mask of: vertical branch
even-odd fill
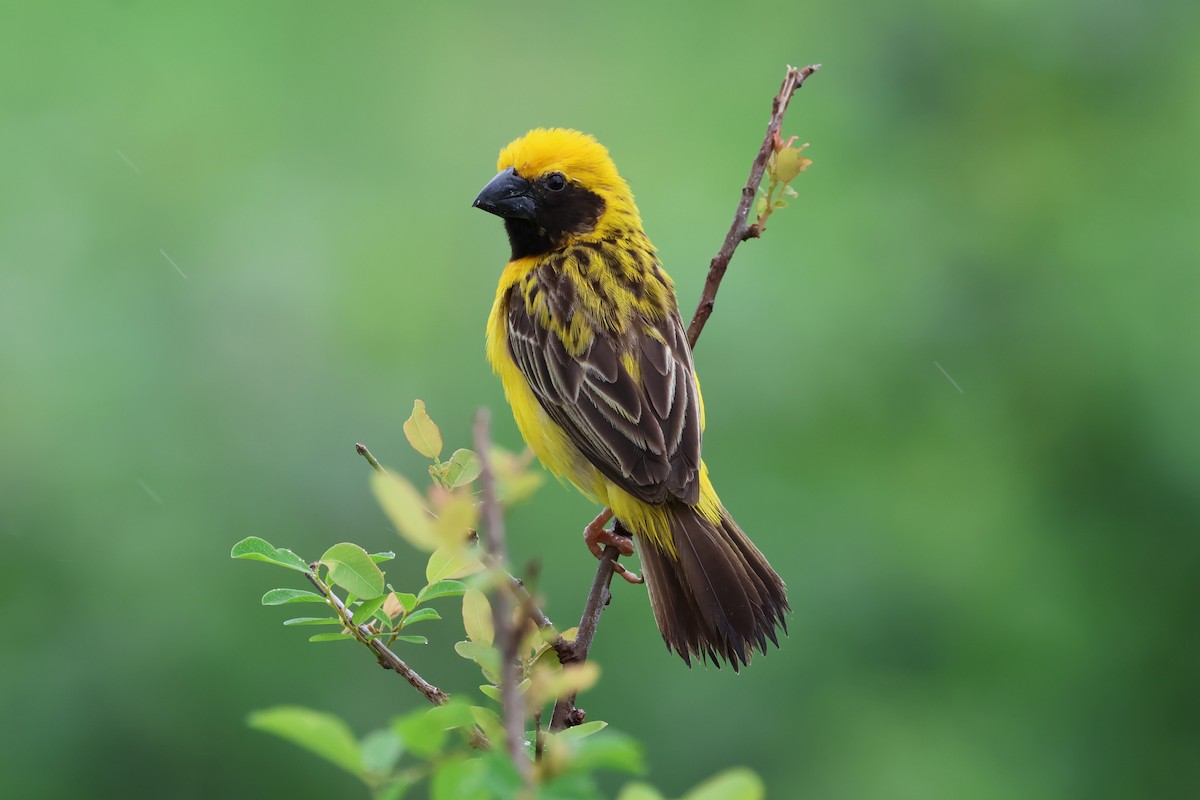
[[[619,552],[614,546],[607,546],[604,551],[583,611],[575,640],[571,644],[570,656],[565,659],[559,650],[560,662],[564,664],[581,662],[586,660],[601,614],[611,598],[610,585]],[[577,694],[573,692],[556,700],[549,729],[554,733],[580,724],[585,720],[586,713],[575,705]]]
[[[713,309],[717,292],[734,252],[739,244],[747,239],[760,237],[761,233],[757,225],[747,223],[747,216],[763,178],[769,157],[774,150],[788,105],[795,91],[801,88],[806,79],[820,68],[820,63],[801,68],[794,68],[789,66],[780,90],[773,100],[772,111],[763,143],[754,159],[730,228],[719,250],[710,263],[710,267],[698,306],[687,330],[689,344],[694,347]]]
[[[771,113],[763,142],[753,161],[747,182],[742,189],[732,224],[718,252],[711,261],[705,284],[696,310],[687,331],[689,345],[694,347],[713,310],[717,293],[736,248],[745,240],[760,237],[761,231],[757,225],[747,223],[747,216],[763,178],[770,155],[775,150],[784,115],[794,93],[821,65],[816,64],[800,68],[788,67],[781,88],[773,100]],[[566,659],[559,650],[562,663],[585,661],[587,657],[599,618],[610,597],[609,587],[619,556],[617,549],[610,545],[605,548],[580,621],[579,634]],[[575,695],[558,699],[551,723],[552,732],[580,724],[585,713],[574,705]]]
[[[532,780],[531,764],[524,754],[524,711],[523,702],[517,691],[518,673],[516,658],[520,639],[519,630],[513,619],[513,600],[508,581],[497,578],[492,596],[492,605],[496,647],[499,651],[501,662],[500,689],[507,753],[527,786]],[[483,526],[486,530],[485,546],[497,576],[506,576],[507,555],[503,515],[497,498],[495,480],[490,464],[489,410],[482,408],[477,413],[474,429],[475,448],[481,464]]]

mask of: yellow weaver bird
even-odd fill
[[[654,615],[665,642],[690,665],[693,657],[728,663],[735,669],[749,663],[754,647],[765,653],[767,639],[778,645],[776,627],[786,630],[784,615],[789,609],[783,582],[720,503],[700,454],[705,412],[673,286],[644,230],[632,193],[603,146],[590,136],[566,129],[537,129],[505,146],[498,159],[498,172],[472,204],[503,218],[512,254],[502,273],[487,328],[487,355],[501,380],[521,434],[547,468],[614,512],[614,531],[591,525],[584,536],[597,556],[606,542],[631,555],[630,533],[637,541]]]

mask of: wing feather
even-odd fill
[[[591,343],[580,356],[572,356],[552,327],[564,327],[569,318],[558,317],[558,326],[542,325],[519,291],[511,291],[508,304],[508,344],[513,358],[548,417],[561,426],[588,460],[609,479],[642,501],[661,504],[673,496],[693,505],[698,499],[701,438],[698,393],[694,379],[691,355],[677,310],[655,324],[643,323],[643,328],[618,336],[598,325]],[[622,364],[622,353],[634,356],[640,381]],[[568,309],[556,303],[554,312],[584,313],[576,307]],[[539,281],[544,294],[552,282]]]

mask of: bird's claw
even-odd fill
[[[631,556],[635,553],[631,537],[615,532],[604,527],[613,516],[611,509],[607,509],[584,528],[583,537],[590,552],[598,559],[602,558],[606,546],[612,546],[622,555]],[[614,561],[613,570],[629,583],[634,584],[644,583],[644,579],[637,574]]]
[[[612,511],[606,511],[586,526],[583,533],[583,538],[589,549],[597,559],[601,558],[605,546],[614,546],[622,555],[631,556],[634,552],[633,543],[630,537],[615,532],[604,527],[612,515]]]
[[[613,563],[614,571],[622,577],[627,582],[635,585],[644,583],[645,579],[631,570],[627,569],[619,563],[615,561]]]

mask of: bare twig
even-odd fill
[[[501,660],[500,691],[507,752],[515,767],[527,785],[532,781],[531,763],[524,755],[524,713],[523,702],[517,687],[519,681],[517,659],[517,653],[520,643],[520,627],[513,622],[512,596],[508,590],[514,580],[508,575],[509,581],[492,593],[493,622],[495,641]],[[507,562],[505,534],[502,511],[496,495],[495,479],[489,464],[490,442],[489,433],[490,413],[485,407],[477,412],[474,430],[475,447],[481,466],[482,505],[483,521],[486,529],[485,546],[492,562],[503,567]]]
[[[757,225],[747,223],[747,215],[755,198],[781,127],[783,118],[793,93],[822,65],[816,64],[801,68],[789,67],[780,90],[773,100],[772,113],[763,143],[754,160],[731,226],[717,255],[712,259],[703,291],[696,311],[688,328],[688,341],[693,348],[712,312],[717,292],[733,254],[739,244],[749,238],[756,238],[762,234]]]
[[[718,252],[711,262],[707,278],[695,313],[688,327],[688,344],[694,347],[713,309],[717,293],[736,248],[745,240],[760,237],[761,231],[755,224],[747,224],[747,215],[756,196],[781,127],[783,118],[793,94],[822,65],[816,64],[801,68],[789,67],[779,92],[773,100],[772,111],[763,143],[755,157],[731,226]],[[580,622],[578,635],[567,659],[559,658],[565,663],[586,661],[599,619],[610,597],[609,587],[614,571],[621,568],[617,562],[619,551],[610,544],[603,552]],[[574,705],[575,695],[558,699],[549,730],[556,731],[582,723],[586,713]]]
[[[366,624],[357,625],[353,624],[353,615],[336,593],[320,579],[316,572],[317,565],[313,564],[311,572],[306,573],[306,577],[328,601],[337,613],[344,626],[354,634],[356,638],[374,652],[380,665],[399,674],[431,702],[435,705],[444,705],[449,699],[447,694],[424,679],[384,644]]]

